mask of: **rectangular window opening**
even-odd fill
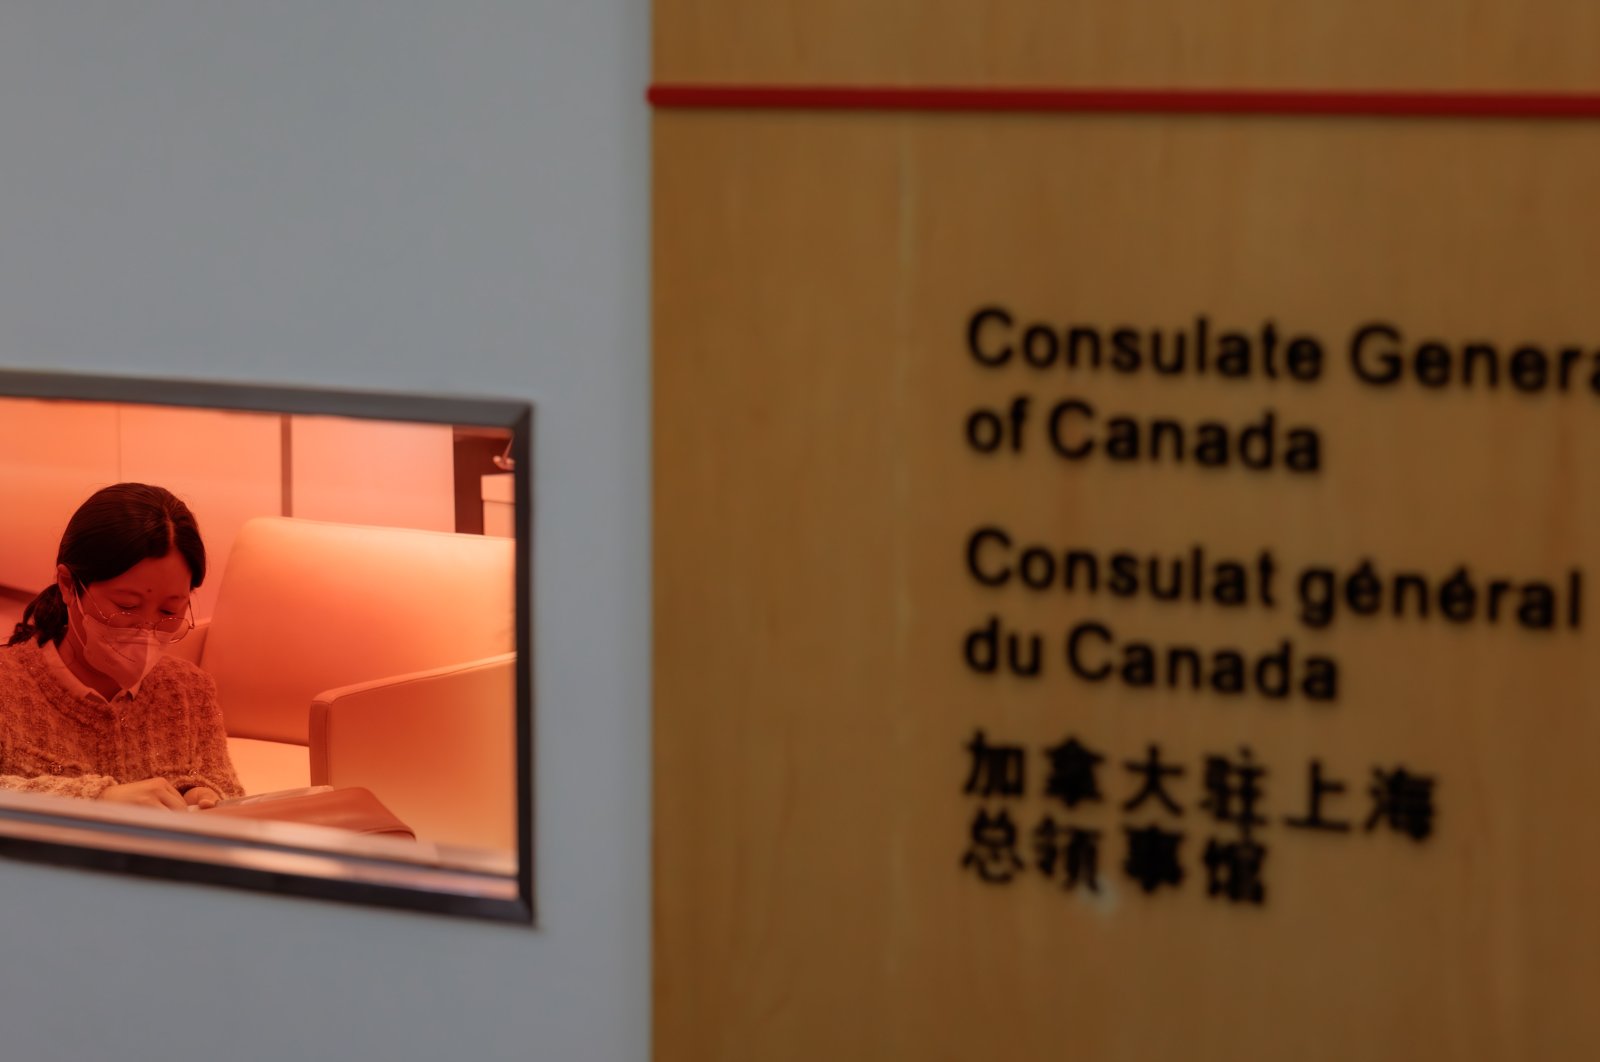
[[[19,641],[0,652],[0,854],[32,861],[533,925],[531,576],[532,408],[527,402],[0,370],[0,415],[15,441],[0,458],[0,497],[13,517],[0,526],[0,630]],[[170,496],[182,504],[162,517],[162,545],[139,519]],[[187,587],[201,561],[178,527],[188,511],[203,545],[203,579]]]

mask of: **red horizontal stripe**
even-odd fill
[[[725,85],[660,84],[650,87],[647,97],[652,106],[668,109],[756,109],[1019,112],[1406,117],[1533,118],[1600,118],[1600,94],[1481,92],[1397,92],[1389,91],[1035,88]]]

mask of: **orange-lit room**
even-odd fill
[[[488,881],[468,894],[504,895],[518,868],[518,672],[514,426],[103,401],[0,397],[0,419],[19,437],[67,440],[53,449],[16,447],[0,458],[0,489],[13,516],[0,527],[0,620],[22,635],[25,609],[66,570],[72,608],[103,613],[140,604],[137,588],[128,602],[85,585],[63,532],[86,499],[112,484],[146,484],[169,491],[192,515],[204,549],[204,576],[170,611],[157,654],[188,662],[213,681],[234,782],[209,783],[200,802],[112,803],[123,791],[78,783],[100,771],[123,786],[142,781],[127,761],[54,753],[48,776],[21,777],[0,771],[0,802],[7,811],[58,817],[33,835],[39,842],[126,847],[130,827],[182,830],[145,854],[222,866],[200,875],[230,881],[228,866],[338,878],[352,875],[328,858],[355,855],[367,868],[398,864],[362,880],[434,889],[411,871],[446,869],[445,892],[470,873]],[[55,644],[37,638],[50,660],[72,662],[96,626],[84,611]],[[137,717],[141,676],[109,686],[119,728]],[[120,685],[129,686],[129,702],[119,710]]]

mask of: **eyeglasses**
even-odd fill
[[[80,591],[79,600],[88,602],[102,622],[115,629],[141,629],[151,631],[161,643],[168,644],[182,640],[195,626],[191,601],[187,602],[183,612],[148,621],[134,611],[115,609],[108,614],[90,597],[88,590]]]

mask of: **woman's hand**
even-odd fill
[[[202,786],[197,786],[186,790],[183,794],[183,798],[190,807],[201,810],[215,807],[221,798],[219,793],[208,787]]]
[[[111,786],[102,792],[98,799],[113,802],[140,806],[161,807],[183,811],[187,805],[184,796],[164,778],[155,777],[140,781]]]

